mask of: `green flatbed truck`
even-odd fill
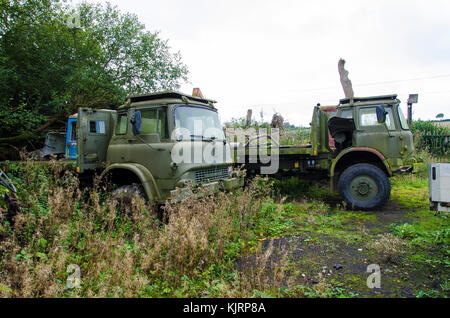
[[[331,192],[337,190],[341,197],[350,207],[366,210],[375,209],[384,205],[390,197],[391,186],[389,178],[398,173],[404,173],[411,172],[415,161],[413,157],[414,148],[413,137],[396,95],[343,99],[334,108],[315,106],[311,124],[311,142],[305,145],[289,146],[278,145],[275,140],[267,144],[265,152],[272,155],[272,163],[262,162],[259,155],[261,144],[255,143],[259,136],[251,139],[237,151],[236,162],[244,163],[248,175],[260,174],[262,168],[275,165],[279,168],[274,176],[293,175],[303,178],[329,179]],[[277,152],[277,156],[273,156],[273,152]]]

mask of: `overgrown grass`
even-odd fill
[[[80,190],[79,182],[75,175],[54,164],[43,167],[26,164],[11,168],[10,173],[17,185],[23,208],[12,224],[0,219],[0,295],[7,297],[353,297],[366,288],[364,279],[348,274],[335,277],[316,272],[317,268],[341,254],[342,246],[357,244],[370,259],[390,267],[396,271],[421,272],[438,277],[444,287],[438,289],[428,288],[413,289],[418,296],[443,296],[445,292],[449,262],[449,220],[445,214],[436,214],[428,210],[428,178],[421,174],[393,178],[392,201],[404,215],[403,221],[380,226],[378,212],[348,211],[335,194],[329,194],[326,184],[292,178],[280,181],[256,178],[243,190],[198,199],[190,198],[181,204],[165,205],[167,222],[163,223],[156,217],[156,211],[137,197],[129,213],[123,213],[97,186]],[[71,273],[66,271],[71,263],[80,267],[81,288],[70,289],[66,283]],[[281,244],[291,237],[295,245],[312,250],[300,258],[291,255],[292,246]],[[312,268],[315,284],[304,280],[306,268]],[[331,252],[326,255],[320,255],[323,249]],[[404,270],[405,263],[415,267]]]
[[[95,186],[89,189],[81,190],[76,176],[70,172],[63,172],[55,163],[43,168],[28,163],[12,168],[10,172],[18,186],[20,199],[23,205],[22,212],[15,217],[13,224],[0,220],[0,294],[7,297],[230,297],[279,296],[291,287],[285,278],[287,262],[283,259],[270,265],[270,273],[266,269],[271,253],[261,248],[261,244],[265,239],[283,235],[290,230],[291,225],[280,220],[293,213],[291,208],[274,204],[271,198],[272,184],[268,180],[257,178],[244,190],[199,199],[191,198],[179,204],[167,204],[164,208],[168,220],[164,223],[157,219],[155,210],[136,196],[130,211],[126,213],[119,211],[116,205]],[[70,273],[68,269],[71,263],[79,267],[81,276],[81,288],[69,288],[67,283]],[[254,257],[251,262],[242,261],[251,253]]]

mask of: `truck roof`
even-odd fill
[[[351,99],[350,98],[340,99],[339,106],[346,106],[350,105],[351,106],[356,104],[359,105],[369,104],[380,103],[397,103],[401,102],[397,99],[397,97],[396,93],[391,95],[385,95],[366,97],[355,97]]]
[[[213,107],[213,105],[217,101],[204,98],[189,95],[174,91],[164,91],[160,92],[136,95],[129,96],[126,104],[120,107],[121,108],[130,106],[132,103],[151,102],[155,102],[164,100],[166,102],[173,102],[188,103],[190,102],[204,104],[207,106]]]

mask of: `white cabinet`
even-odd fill
[[[430,203],[430,210],[435,210],[445,212],[450,212],[450,163],[437,163],[429,165],[429,181]]]

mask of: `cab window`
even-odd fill
[[[353,111],[350,109],[345,109],[347,110],[342,110],[340,117],[342,118],[351,119],[353,118]]]
[[[76,121],[72,121],[70,125],[71,125],[70,134],[70,141],[76,141],[77,139],[77,131],[76,126],[77,122]]]
[[[127,118],[127,114],[125,113],[118,115],[117,123],[115,133],[117,135],[122,135],[126,134],[127,130],[127,122],[128,124]]]
[[[92,134],[105,134],[105,121],[103,121],[91,120],[89,123],[89,132]]]
[[[375,107],[369,107],[371,108],[366,108],[360,109],[359,116],[359,123],[360,127],[375,126],[383,125],[384,124],[379,124],[377,120],[376,109]],[[386,126],[387,126],[389,130],[395,130],[395,127],[392,107],[385,107],[386,113],[387,111],[386,120]]]
[[[158,133],[161,139],[168,139],[167,120],[167,112],[165,108],[156,108],[158,109],[143,110],[141,111],[142,119],[142,127],[141,134],[145,134]]]

